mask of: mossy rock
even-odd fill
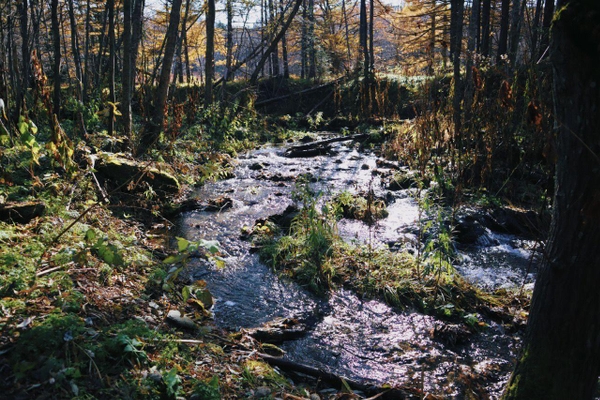
[[[395,174],[390,180],[387,185],[387,189],[391,191],[396,191],[408,189],[412,187],[416,187],[417,185],[415,173],[411,172],[399,172]]]
[[[96,159],[95,168],[99,177],[104,180],[108,180],[124,191],[135,191],[136,188],[146,189],[145,183],[152,187],[155,191],[159,191],[169,193],[178,193],[180,189],[180,185],[177,179],[168,172],[164,170],[162,165],[158,163],[140,162],[115,155],[107,153],[103,153]]]

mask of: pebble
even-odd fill
[[[265,386],[261,387],[258,387],[254,392],[254,398],[258,399],[260,398],[269,397],[271,394],[271,389],[268,387],[263,387]]]

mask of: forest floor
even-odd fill
[[[177,175],[183,182],[181,190],[170,193],[156,191],[142,180],[118,187],[111,191],[99,183],[95,170],[88,165],[76,175],[69,176],[43,156],[35,161],[30,148],[16,146],[1,153],[5,167],[2,179],[2,220],[0,226],[0,385],[4,398],[26,399],[33,398],[184,398],[207,399],[232,398],[316,398],[317,380],[307,378],[307,383],[295,382],[265,362],[261,353],[280,354],[275,346],[261,344],[246,332],[227,332],[215,326],[210,313],[211,295],[203,289],[203,282],[187,285],[177,279],[181,263],[195,245],[188,243],[173,246],[172,223],[162,215],[174,215],[192,186],[207,178],[216,179],[227,174],[230,157],[218,152],[194,154],[191,162],[173,156],[165,163],[150,163]],[[212,256],[196,245],[194,252],[196,257]],[[325,393],[333,396],[339,391],[331,389]]]
[[[182,188],[176,192],[156,191],[142,180],[126,182],[111,190],[100,184],[93,168],[88,165],[79,175],[68,177],[43,157],[37,164],[28,159],[30,150],[16,149],[2,153],[6,167],[1,183],[2,204],[30,205],[34,211],[31,217],[17,222],[16,214],[5,211],[9,221],[0,222],[0,384],[5,396],[18,399],[37,398],[192,398],[196,399],[249,398],[315,399],[320,398],[361,398],[351,393],[349,383],[342,381],[336,385],[321,385],[320,381],[305,374],[295,375],[294,380],[269,364],[267,354],[281,354],[276,346],[262,344],[245,331],[231,333],[216,326],[211,317],[212,298],[201,280],[187,285],[176,278],[187,256],[218,258],[218,250],[209,243],[174,242],[171,232],[173,225],[168,218],[185,209],[185,195],[204,179],[226,177],[231,166],[231,158],[219,152],[172,154],[162,158],[164,162],[152,162],[153,167],[168,171],[181,180]],[[415,382],[414,388],[401,388],[404,397],[427,398]],[[400,392],[388,392],[388,398],[398,398]],[[84,157],[78,163],[92,162]]]

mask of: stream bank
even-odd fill
[[[225,269],[200,260],[191,264],[188,272],[191,280],[204,280],[216,300],[213,311],[216,325],[232,330],[257,328],[273,320],[286,318],[307,322],[307,332],[280,345],[289,360],[305,363],[353,379],[378,385],[407,386],[448,398],[463,398],[468,392],[481,398],[498,396],[510,373],[520,341],[520,331],[482,314],[473,316],[486,327],[469,332],[443,320],[410,310],[399,311],[378,300],[362,298],[344,288],[320,298],[297,284],[279,276],[261,262],[249,243],[240,237],[243,227],[252,227],[255,221],[283,213],[293,202],[292,196],[299,176],[309,181],[313,191],[327,198],[344,189],[353,193],[372,191],[378,197],[387,199],[389,215],[371,227],[355,220],[342,219],[338,224],[339,234],[347,240],[377,246],[420,246],[415,230],[421,212],[413,189],[390,190],[389,177],[402,166],[381,160],[374,151],[362,149],[353,144],[334,142],[325,151],[309,158],[284,156],[283,148],[263,148],[242,155],[231,178],[203,186],[192,196],[207,203],[225,195],[230,206],[216,211],[200,210],[183,213],[178,234],[190,240],[218,240],[226,265]],[[489,290],[508,290],[532,282],[535,270],[532,241],[482,227],[482,232],[470,245],[460,249],[461,260],[453,267],[466,278]]]

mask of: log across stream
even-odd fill
[[[286,157],[284,148],[263,148],[240,157],[233,178],[205,185],[193,195],[203,203],[225,195],[233,205],[218,211],[189,211],[182,214],[178,234],[192,240],[219,240],[227,267],[220,269],[201,260],[191,263],[190,279],[204,279],[216,299],[213,311],[217,324],[233,330],[256,328],[275,320],[285,318],[308,322],[306,333],[287,338],[279,346],[287,352],[284,359],[369,385],[413,386],[449,398],[463,398],[467,391],[483,387],[490,398],[498,398],[510,372],[520,341],[519,333],[507,332],[500,322],[486,321],[490,326],[461,340],[441,340],[432,333],[445,323],[433,317],[409,311],[398,311],[377,300],[363,299],[346,290],[337,291],[324,298],[317,297],[300,286],[279,277],[251,252],[250,244],[240,238],[241,227],[253,225],[256,220],[281,213],[291,204],[296,178],[302,174],[311,174],[313,187],[327,196],[343,190],[354,192],[370,189],[389,199],[389,216],[370,229],[357,221],[343,220],[339,222],[339,232],[349,240],[368,241],[374,245],[390,244],[410,237],[419,216],[419,208],[410,190],[389,191],[385,179],[395,165],[385,162],[369,151],[359,151],[353,143],[330,141],[328,154],[306,157]],[[532,280],[530,265],[530,243],[507,234],[497,234],[487,230],[482,240],[463,253],[463,262],[455,266],[460,273],[486,287],[519,286]]]

